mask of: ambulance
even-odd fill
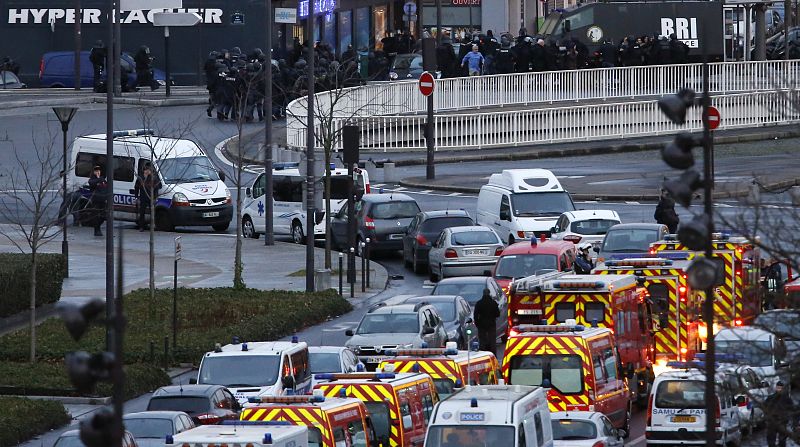
[[[705,324],[702,320],[702,309],[703,295],[688,284],[686,271],[691,261],[675,260],[655,257],[651,258],[630,258],[606,261],[605,265],[594,270],[595,275],[636,275],[648,292],[654,319],[659,329],[655,333],[655,345],[656,357],[654,369],[656,375],[666,369],[666,363],[670,361],[683,361],[693,358],[695,353],[702,349],[701,329],[705,331]]]
[[[176,435],[165,435],[165,447],[217,447],[225,445],[232,446],[277,447],[309,447],[309,431],[307,427],[287,425],[242,423],[238,421],[227,421],[233,424],[199,426],[190,430],[182,432]]]
[[[597,411],[606,415],[616,427],[630,434],[631,406],[631,394],[625,379],[620,372],[618,355],[612,330],[607,328],[586,328],[571,321],[558,325],[525,325],[517,327],[518,335],[511,336],[507,341],[502,369],[506,384],[538,386],[547,387],[550,411]]]
[[[715,288],[714,306],[716,318],[722,327],[748,325],[761,310],[760,249],[750,241],[743,237],[734,237],[721,233],[714,233],[712,242],[714,257],[721,260],[724,268],[724,280],[722,285]],[[650,254],[662,258],[682,258],[688,260],[694,259],[698,255],[703,256],[702,252],[689,250],[671,235],[662,240],[650,244]]]
[[[480,385],[466,387],[438,403],[435,407],[431,423],[428,429],[424,445],[430,447],[472,446],[476,445],[498,447],[514,446],[525,447],[553,447],[551,417],[547,402],[546,390],[540,387],[516,385]]]
[[[385,447],[409,447],[419,445],[423,442],[426,428],[435,404],[439,401],[432,379],[426,374],[414,373],[410,374],[392,373],[360,373],[334,374],[316,374],[314,379],[320,381],[314,386],[328,397],[354,397],[364,402],[371,419],[377,439]]]
[[[631,391],[643,407],[646,401],[650,385],[654,377],[653,365],[655,361],[655,330],[647,290],[639,286],[637,279],[634,275],[564,275],[557,279],[543,282],[541,295],[544,307],[544,324],[556,325],[573,319],[580,325],[596,327],[605,327],[613,330],[623,374],[629,379]]]
[[[285,422],[295,425],[305,426],[309,428],[308,440],[311,445],[323,447],[336,447],[341,445],[356,446],[366,446],[373,445],[371,441],[376,439],[366,407],[362,401],[354,398],[323,397],[321,390],[316,390],[314,395],[265,396],[251,398],[241,413],[240,420],[245,421]]]
[[[498,361],[493,353],[485,351],[473,351],[457,350],[454,342],[448,342],[447,348],[403,349],[386,352],[390,357],[381,362],[378,369],[385,372],[390,371],[398,373],[421,372],[430,375],[433,381],[440,398],[444,398],[466,385],[478,385],[497,384],[500,373]]]

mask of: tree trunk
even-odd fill
[[[332,262],[331,259],[331,249],[332,245],[331,234],[331,205],[330,201],[331,193],[331,170],[330,166],[331,154],[331,150],[325,144],[325,185],[324,189],[325,207],[325,222],[326,226],[325,245],[325,269],[331,269]]]
[[[35,243],[32,244],[30,282],[30,363],[36,363],[36,307],[37,261],[37,255],[36,244],[39,242],[34,238]]]
[[[153,188],[149,188],[148,195],[150,198],[150,204],[149,209],[150,215],[149,222],[150,220],[149,229],[149,278],[150,298],[154,304],[155,298],[155,255],[154,251],[155,223],[155,201]],[[155,177],[153,177],[153,181],[155,181]]]
[[[234,289],[243,289],[246,287],[242,276],[243,271],[242,254],[242,238],[241,211],[243,202],[242,197],[242,189],[241,185],[242,179],[242,174],[243,154],[244,150],[243,139],[242,122],[244,118],[242,111],[239,109],[238,124],[238,135],[239,153],[236,164],[235,180],[237,192],[235,215],[236,213],[236,232],[235,255],[233,285]]]

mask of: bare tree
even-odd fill
[[[31,149],[25,151],[17,150],[16,145],[12,146],[16,164],[7,166],[3,169],[7,187],[4,200],[0,200],[0,215],[9,225],[0,227],[0,233],[5,237],[22,253],[30,253],[30,362],[36,362],[36,297],[38,255],[41,247],[61,234],[60,222],[65,216],[59,216],[59,209],[62,203],[61,188],[62,172],[62,150],[56,143],[57,137],[49,129],[44,140],[37,138],[38,133],[33,133]],[[27,160],[19,155],[23,152],[27,154],[33,152],[36,157],[32,160]]]

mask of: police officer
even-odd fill
[[[152,91],[156,90],[159,86],[153,75],[152,64],[153,59],[150,53],[149,47],[142,45],[134,56],[135,66],[137,78],[137,87],[149,85]]]
[[[579,245],[579,251],[575,261],[575,269],[574,269],[577,274],[590,274],[593,268],[594,268],[594,264],[591,258],[590,251],[593,244],[586,242]]]
[[[137,198],[137,205],[138,213],[137,226],[140,231],[144,231],[147,227],[145,219],[146,212],[150,209],[152,198],[158,197],[159,191],[161,187],[161,183],[156,176],[153,175],[151,164],[145,164],[141,177],[138,176],[133,193]]]
[[[680,219],[675,210],[675,201],[670,196],[668,192],[664,189],[662,189],[660,198],[653,216],[657,223],[665,225],[668,227],[671,234],[676,234]]]
[[[481,299],[476,303],[473,316],[478,332],[480,350],[496,353],[497,319],[500,315],[499,306],[491,296],[489,289],[484,289]]]
[[[782,381],[778,381],[775,387],[775,392],[767,397],[764,401],[763,405],[766,416],[766,435],[768,447],[786,447],[787,435],[787,423],[794,414],[795,410],[795,406],[793,401],[788,392],[784,392],[784,385]]]
[[[503,36],[501,39],[501,46],[496,55],[496,62],[495,64],[497,73],[502,74],[508,74],[514,72],[514,64],[515,62],[513,53],[511,49],[511,42],[507,37]]]
[[[107,55],[107,51],[102,40],[98,40],[91,50],[89,58],[93,68],[93,89],[96,93],[101,91],[101,73],[104,69]]]
[[[105,218],[105,211],[107,200],[107,182],[106,178],[102,173],[101,166],[95,165],[91,176],[88,181],[89,189],[91,192],[90,202],[92,213],[91,218],[94,229],[94,236],[99,237],[103,236],[100,228]]]
[[[219,54],[215,51],[210,51],[208,58],[204,64],[204,70],[206,78],[207,88],[209,94],[207,112],[208,117],[212,117],[212,112],[215,107],[216,92],[218,83],[217,68],[217,61]]]

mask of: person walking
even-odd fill
[[[461,64],[462,67],[467,67],[469,76],[480,76],[482,71],[482,67],[484,63],[484,59],[483,55],[479,51],[479,46],[476,44],[472,44],[472,51],[466,54],[463,58]]]
[[[775,392],[771,394],[764,400],[763,405],[765,414],[767,447],[786,447],[787,436],[789,428],[787,424],[793,416],[795,411],[794,404],[789,393],[784,391],[784,385],[782,381],[778,381],[775,387]]]
[[[98,40],[91,50],[89,58],[93,68],[93,90],[98,93],[101,92],[101,73],[104,69],[107,55],[107,51],[102,40]]]
[[[668,226],[670,234],[676,234],[680,220],[675,210],[675,201],[670,197],[669,192],[662,188],[659,202],[658,203],[654,215],[656,222]]]
[[[484,289],[481,299],[476,303],[473,316],[475,324],[478,330],[479,346],[481,350],[496,353],[497,319],[500,315],[499,307],[495,300],[492,298],[488,289]],[[469,339],[467,343],[469,346]]]
[[[145,219],[145,215],[150,209],[153,198],[158,197],[161,184],[157,177],[153,175],[151,164],[146,164],[143,168],[142,176],[137,179],[133,193],[137,199],[137,208],[138,212],[137,225],[139,231],[145,231],[148,227]]]
[[[94,236],[99,237],[103,236],[100,228],[105,219],[105,210],[107,202],[107,182],[106,178],[102,173],[101,166],[95,165],[91,176],[88,181],[89,189],[91,192],[90,205],[93,212],[91,222],[94,229]]]

